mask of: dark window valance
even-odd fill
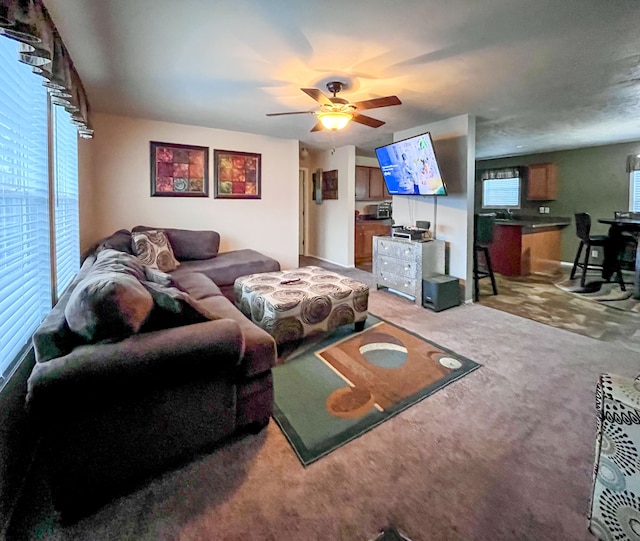
[[[631,172],[640,170],[640,155],[629,155],[627,158],[627,172]]]
[[[63,106],[70,114],[73,123],[77,125],[79,136],[91,139],[93,133],[89,116],[89,105],[84,88],[66,48],[49,14],[41,0],[0,0],[0,34],[20,42],[20,61],[31,66],[33,71],[44,78],[44,84],[49,90],[53,103]]]
[[[500,179],[521,178],[521,169],[518,165],[514,167],[508,167],[484,170],[481,175],[481,180],[494,179]]]

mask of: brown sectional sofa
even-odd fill
[[[277,358],[274,338],[248,320],[220,290],[232,290],[237,276],[280,269],[278,262],[251,249],[217,254],[219,239],[218,233],[166,230],[180,264],[167,291],[183,291],[207,318],[185,320],[171,312],[153,320],[160,328],[143,327],[140,332],[104,339],[92,344],[69,329],[70,299],[93,277],[100,262],[112,258],[119,266],[131,264],[131,232],[122,230],[96,244],[85,259],[79,274],[34,335],[36,363],[28,383],[27,408],[42,436],[39,457],[46,461],[54,502],[66,518],[78,516],[157,473],[207,451],[229,436],[248,430],[255,432],[266,426],[273,407],[272,368]]]

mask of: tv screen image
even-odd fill
[[[432,140],[429,132],[376,148],[376,155],[388,190],[391,195],[447,195],[446,186],[442,178],[436,158]]]

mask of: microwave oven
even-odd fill
[[[374,217],[377,219],[386,219],[392,217],[392,209],[391,202],[380,202],[382,203],[367,206],[365,212],[366,214]]]

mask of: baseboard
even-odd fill
[[[355,265],[353,264],[346,266],[340,263],[315,255],[313,255],[309,254],[304,257],[308,257],[321,260],[321,261],[344,268],[355,268]]]

